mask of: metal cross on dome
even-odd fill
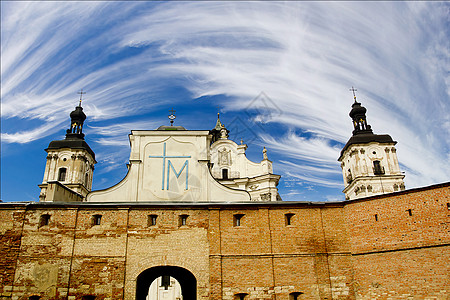
[[[351,90],[350,88],[349,90],[353,92],[353,94],[355,102],[357,102],[356,97],[355,91],[357,91],[357,89],[356,89],[352,86]]]
[[[172,113],[167,117],[170,119],[171,126],[173,126],[174,119],[177,117],[173,114],[176,112],[173,108],[168,112]]]

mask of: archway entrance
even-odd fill
[[[183,300],[196,300],[196,291],[197,283],[196,279],[193,274],[189,271],[183,268],[174,266],[159,266],[157,267],[153,267],[146,270],[139,274],[137,278],[136,295],[136,300],[146,300],[147,294],[148,296],[150,286],[154,280],[160,277],[169,276],[175,278],[181,286],[181,290],[183,298]]]

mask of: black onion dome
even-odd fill
[[[361,115],[366,115],[364,114],[368,111],[367,110],[365,107],[361,106],[361,103],[355,102],[354,102],[352,106],[352,110],[350,111],[349,115],[352,119],[356,116]]]
[[[70,114],[70,118],[73,120],[79,121],[83,122],[86,118],[86,116],[84,112],[83,113],[83,108],[81,106],[77,106],[74,111],[73,110]]]

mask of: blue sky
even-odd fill
[[[52,140],[62,139],[70,123],[69,114],[78,103],[80,89],[87,91],[82,105],[88,117],[84,129],[87,141],[96,154],[97,163],[94,175],[94,190],[112,186],[124,177],[129,156],[128,134],[135,129],[155,129],[162,124],[169,124],[167,117],[172,106],[177,112],[176,124],[191,129],[211,129],[215,125],[218,106],[224,124],[232,130],[231,136],[237,143],[241,138],[249,145],[248,156],[252,161],[261,161],[263,145],[267,148],[276,173],[282,175],[279,189],[283,200],[316,201],[344,200],[341,170],[337,159],[341,149],[351,135],[352,125],[348,115],[354,98],[348,88],[356,86],[358,100],[368,109],[367,118],[376,134],[389,133],[397,143],[397,152],[407,189],[448,181],[450,177],[449,28],[449,4],[445,2],[206,2],[86,1],[47,2],[1,1],[1,200],[6,201],[37,201],[46,161],[45,149]]]

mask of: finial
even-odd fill
[[[79,106],[81,107],[82,98],[83,94],[87,94],[86,93],[85,91],[84,93],[82,88],[79,93],[78,91],[77,93],[80,94]]]
[[[355,103],[357,102],[356,97],[355,91],[357,91],[357,89],[356,89],[352,86],[351,90],[350,88],[349,90],[353,92],[354,99]]]
[[[172,113],[167,117],[170,119],[171,126],[173,126],[174,119],[177,117],[173,114],[176,112],[173,108],[168,112]]]
[[[267,150],[264,146],[263,151],[263,159],[266,160],[268,159],[267,152]]]
[[[244,142],[242,138],[241,138],[240,142],[241,144],[242,146]]]

